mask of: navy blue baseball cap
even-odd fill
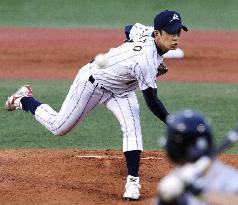
[[[159,14],[155,16],[154,21],[154,30],[158,30],[161,29],[170,34],[176,34],[179,30],[183,29],[184,31],[188,31],[187,27],[183,25],[182,26],[182,22],[180,14],[175,11],[167,10],[165,10],[159,13]]]

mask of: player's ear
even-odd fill
[[[154,37],[160,37],[161,35],[160,31],[158,30],[154,30]]]

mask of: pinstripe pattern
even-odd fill
[[[92,93],[88,100],[86,105],[85,106],[85,107],[82,112],[77,121],[72,125],[71,130],[77,123],[78,125],[78,123],[81,119],[84,113],[86,108],[90,101],[90,100],[94,94],[96,87],[95,88]],[[89,110],[91,111],[94,107],[95,109],[96,104],[97,106],[98,104],[102,98],[104,94],[104,90],[103,93],[97,102],[94,102],[94,106]]]
[[[138,148],[138,143],[137,130],[136,132],[137,128],[136,123],[135,124],[135,119],[132,108],[131,107],[130,102],[128,97],[126,97],[128,103],[128,107],[129,106],[133,121],[134,125],[133,123],[134,128],[135,132],[134,130],[136,138],[137,150]]]
[[[123,120],[123,124],[124,122],[126,132],[124,132],[125,136],[123,137],[126,137],[127,144],[127,151],[129,147],[128,146],[129,145],[128,140],[128,135],[127,134],[128,132],[126,120],[121,107],[117,100],[113,95],[112,97],[115,101],[117,105],[118,106],[121,113]]]
[[[86,82],[84,86],[83,91],[82,91],[78,100],[74,106],[72,110],[66,118],[62,123],[62,124],[57,127],[51,131],[53,131],[53,132],[61,128],[67,121],[68,120],[69,120],[71,115],[73,114],[75,110],[78,106],[79,103],[82,98],[83,92],[84,94],[85,88],[87,83],[91,83],[90,82]],[[74,127],[75,124],[79,121],[85,110],[91,98],[95,91],[96,87],[95,87],[87,102],[86,103],[86,104],[80,116],[79,116],[77,121],[76,122],[76,123],[74,123],[70,129],[73,127]]]
[[[119,121],[123,132],[123,150],[124,152],[134,150],[143,150],[142,136],[141,131],[140,122],[139,111],[139,107],[137,99],[135,93],[131,93],[131,94],[125,97],[120,97],[113,95],[111,97],[105,104],[108,109],[112,111]]]
[[[39,121],[42,121],[46,124],[48,124],[48,121],[41,117],[40,115],[36,114],[35,113],[35,117],[39,119],[41,120]],[[52,115],[49,111],[43,108],[41,109],[45,110],[43,111],[49,114],[50,115]],[[41,106],[40,105],[40,107],[41,107]],[[55,115],[55,117],[56,117],[56,116]],[[49,124],[50,124],[50,123],[49,122]]]
[[[148,53],[148,50],[145,50],[145,57],[148,67],[150,67],[150,62],[151,64],[150,60],[151,62],[151,57],[150,55],[152,54]],[[154,80],[154,76],[150,73],[151,82],[155,81]],[[142,69],[139,70],[142,72]],[[155,56],[153,55],[151,56],[153,57]],[[145,85],[148,87],[150,86]],[[154,54],[154,51],[153,52]]]
[[[56,117],[55,120],[50,123],[47,121],[40,117],[41,116],[35,115],[35,116],[39,118],[46,123],[49,123],[49,125],[53,126],[52,125],[57,121],[57,119]],[[75,94],[76,89],[77,91],[78,86],[77,85],[74,89],[74,90],[71,91],[70,89],[69,94],[72,93],[71,97],[70,95],[69,101],[72,99]],[[50,115],[57,117],[55,116],[59,115],[55,112],[56,114],[49,112],[50,111],[43,108],[45,107],[40,108],[42,109]],[[74,83],[74,84],[78,84],[79,81],[78,77],[77,79]],[[86,82],[83,87],[83,91],[86,87]],[[82,96],[82,93],[81,94]]]
[[[50,130],[53,132],[61,128],[69,118],[78,105],[80,100],[81,100],[82,95],[86,87],[87,81],[84,85],[83,90],[81,93],[81,94],[78,100],[74,106],[74,107],[67,117],[66,116],[66,120],[65,120],[61,123],[62,124],[56,127],[57,128]],[[49,122],[47,121],[48,119],[46,120],[39,115],[37,114],[35,114],[35,117],[39,118],[42,121],[46,123],[44,124],[49,124],[51,126],[58,120],[57,115],[54,121],[53,122]],[[47,115],[52,115],[50,111],[49,113],[49,110],[45,109],[42,106],[41,110],[42,109],[47,113],[49,114]],[[72,97],[71,95],[70,100]],[[62,110],[61,112],[63,112]]]
[[[154,39],[151,35],[152,31],[150,27],[143,26],[136,23],[132,28],[131,32],[135,34],[130,36],[133,40],[133,42],[127,42],[116,48],[110,49],[106,55],[109,63],[105,69],[98,69],[94,61],[92,64],[90,69],[91,73],[99,85],[110,91],[116,95],[120,96],[124,96],[131,92],[139,87],[142,91],[148,88],[148,87],[157,88],[156,81],[157,68],[164,58],[157,53],[157,49],[155,45]],[[135,81],[135,83],[131,84],[132,81]]]
[[[38,121],[53,133],[56,135],[63,135],[67,133],[77,124],[78,124],[84,115],[89,112],[96,107],[104,97],[106,99],[110,97],[109,93],[106,93],[106,90],[99,89],[97,86],[92,86],[91,82],[87,81],[84,83],[79,91],[80,94],[79,97],[74,96],[75,94],[75,89],[78,89],[78,85],[74,86],[74,90],[70,91],[58,115],[49,105],[43,104],[37,108],[35,116]],[[90,83],[93,90],[86,89]],[[96,92],[97,89],[101,90]],[[85,98],[86,95],[89,98]],[[92,99],[92,96],[96,96]],[[62,116],[63,118],[59,117]],[[71,110],[68,109],[71,108]]]
[[[113,54],[109,56],[108,57],[109,60],[114,58],[115,57],[119,57],[119,56],[124,54],[125,53],[129,52],[131,50],[129,49],[125,51],[124,50],[121,52]]]
[[[56,111],[55,113],[49,112],[49,110],[48,110],[43,107],[41,108],[45,111],[43,112],[46,112],[50,115],[54,117],[58,116],[57,115]],[[38,115],[38,117],[39,117],[39,116]]]
[[[142,83],[143,84],[148,87],[151,86],[146,82],[144,74],[140,68],[138,69],[140,73],[140,75],[139,75],[135,73],[135,75],[137,76],[137,80],[138,78]],[[135,67],[140,67],[140,65],[138,64],[136,64]]]
[[[142,53],[136,54],[132,56],[126,57],[128,58],[120,59],[119,55],[120,56],[120,54],[118,55],[115,55],[113,56],[118,58],[119,56],[119,60],[113,63],[114,64],[110,64],[106,67],[108,68],[112,67],[118,64],[119,63],[132,59],[136,57],[144,55]],[[130,51],[126,52],[123,52],[123,54],[127,53]],[[109,55],[109,59],[110,61],[110,57]]]

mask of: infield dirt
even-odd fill
[[[157,151],[144,151],[142,157],[141,171],[140,172],[142,188],[141,192],[142,196],[140,200],[135,202],[130,202],[122,200],[122,194],[124,190],[126,171],[122,150],[75,150],[65,149],[60,150],[52,149],[45,150],[31,149],[23,150],[0,150],[0,169],[1,173],[0,180],[0,204],[9,205],[35,205],[58,204],[62,205],[83,204],[91,205],[112,204],[137,204],[141,205],[150,204],[151,200],[155,193],[157,184],[160,178],[164,176],[172,167],[163,152]],[[66,29],[0,28],[0,58],[1,62],[0,73],[0,79],[73,79],[80,67],[91,60],[98,53],[105,52],[111,47],[117,46],[124,40],[123,31],[115,29]],[[232,82],[237,83],[238,79],[237,65],[238,51],[238,32],[191,31],[183,35],[180,47],[185,51],[185,59],[166,59],[165,61],[169,68],[168,74],[159,80],[222,82]],[[234,154],[221,155],[223,161],[238,168],[238,155]]]

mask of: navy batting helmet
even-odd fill
[[[176,163],[181,164],[188,162],[193,162],[200,158],[200,157],[205,155],[209,156],[212,151],[213,147],[213,139],[212,128],[208,121],[204,115],[198,112],[194,111],[190,109],[178,111],[173,114],[169,115],[167,119],[166,140],[165,148],[169,157],[172,161]]]

